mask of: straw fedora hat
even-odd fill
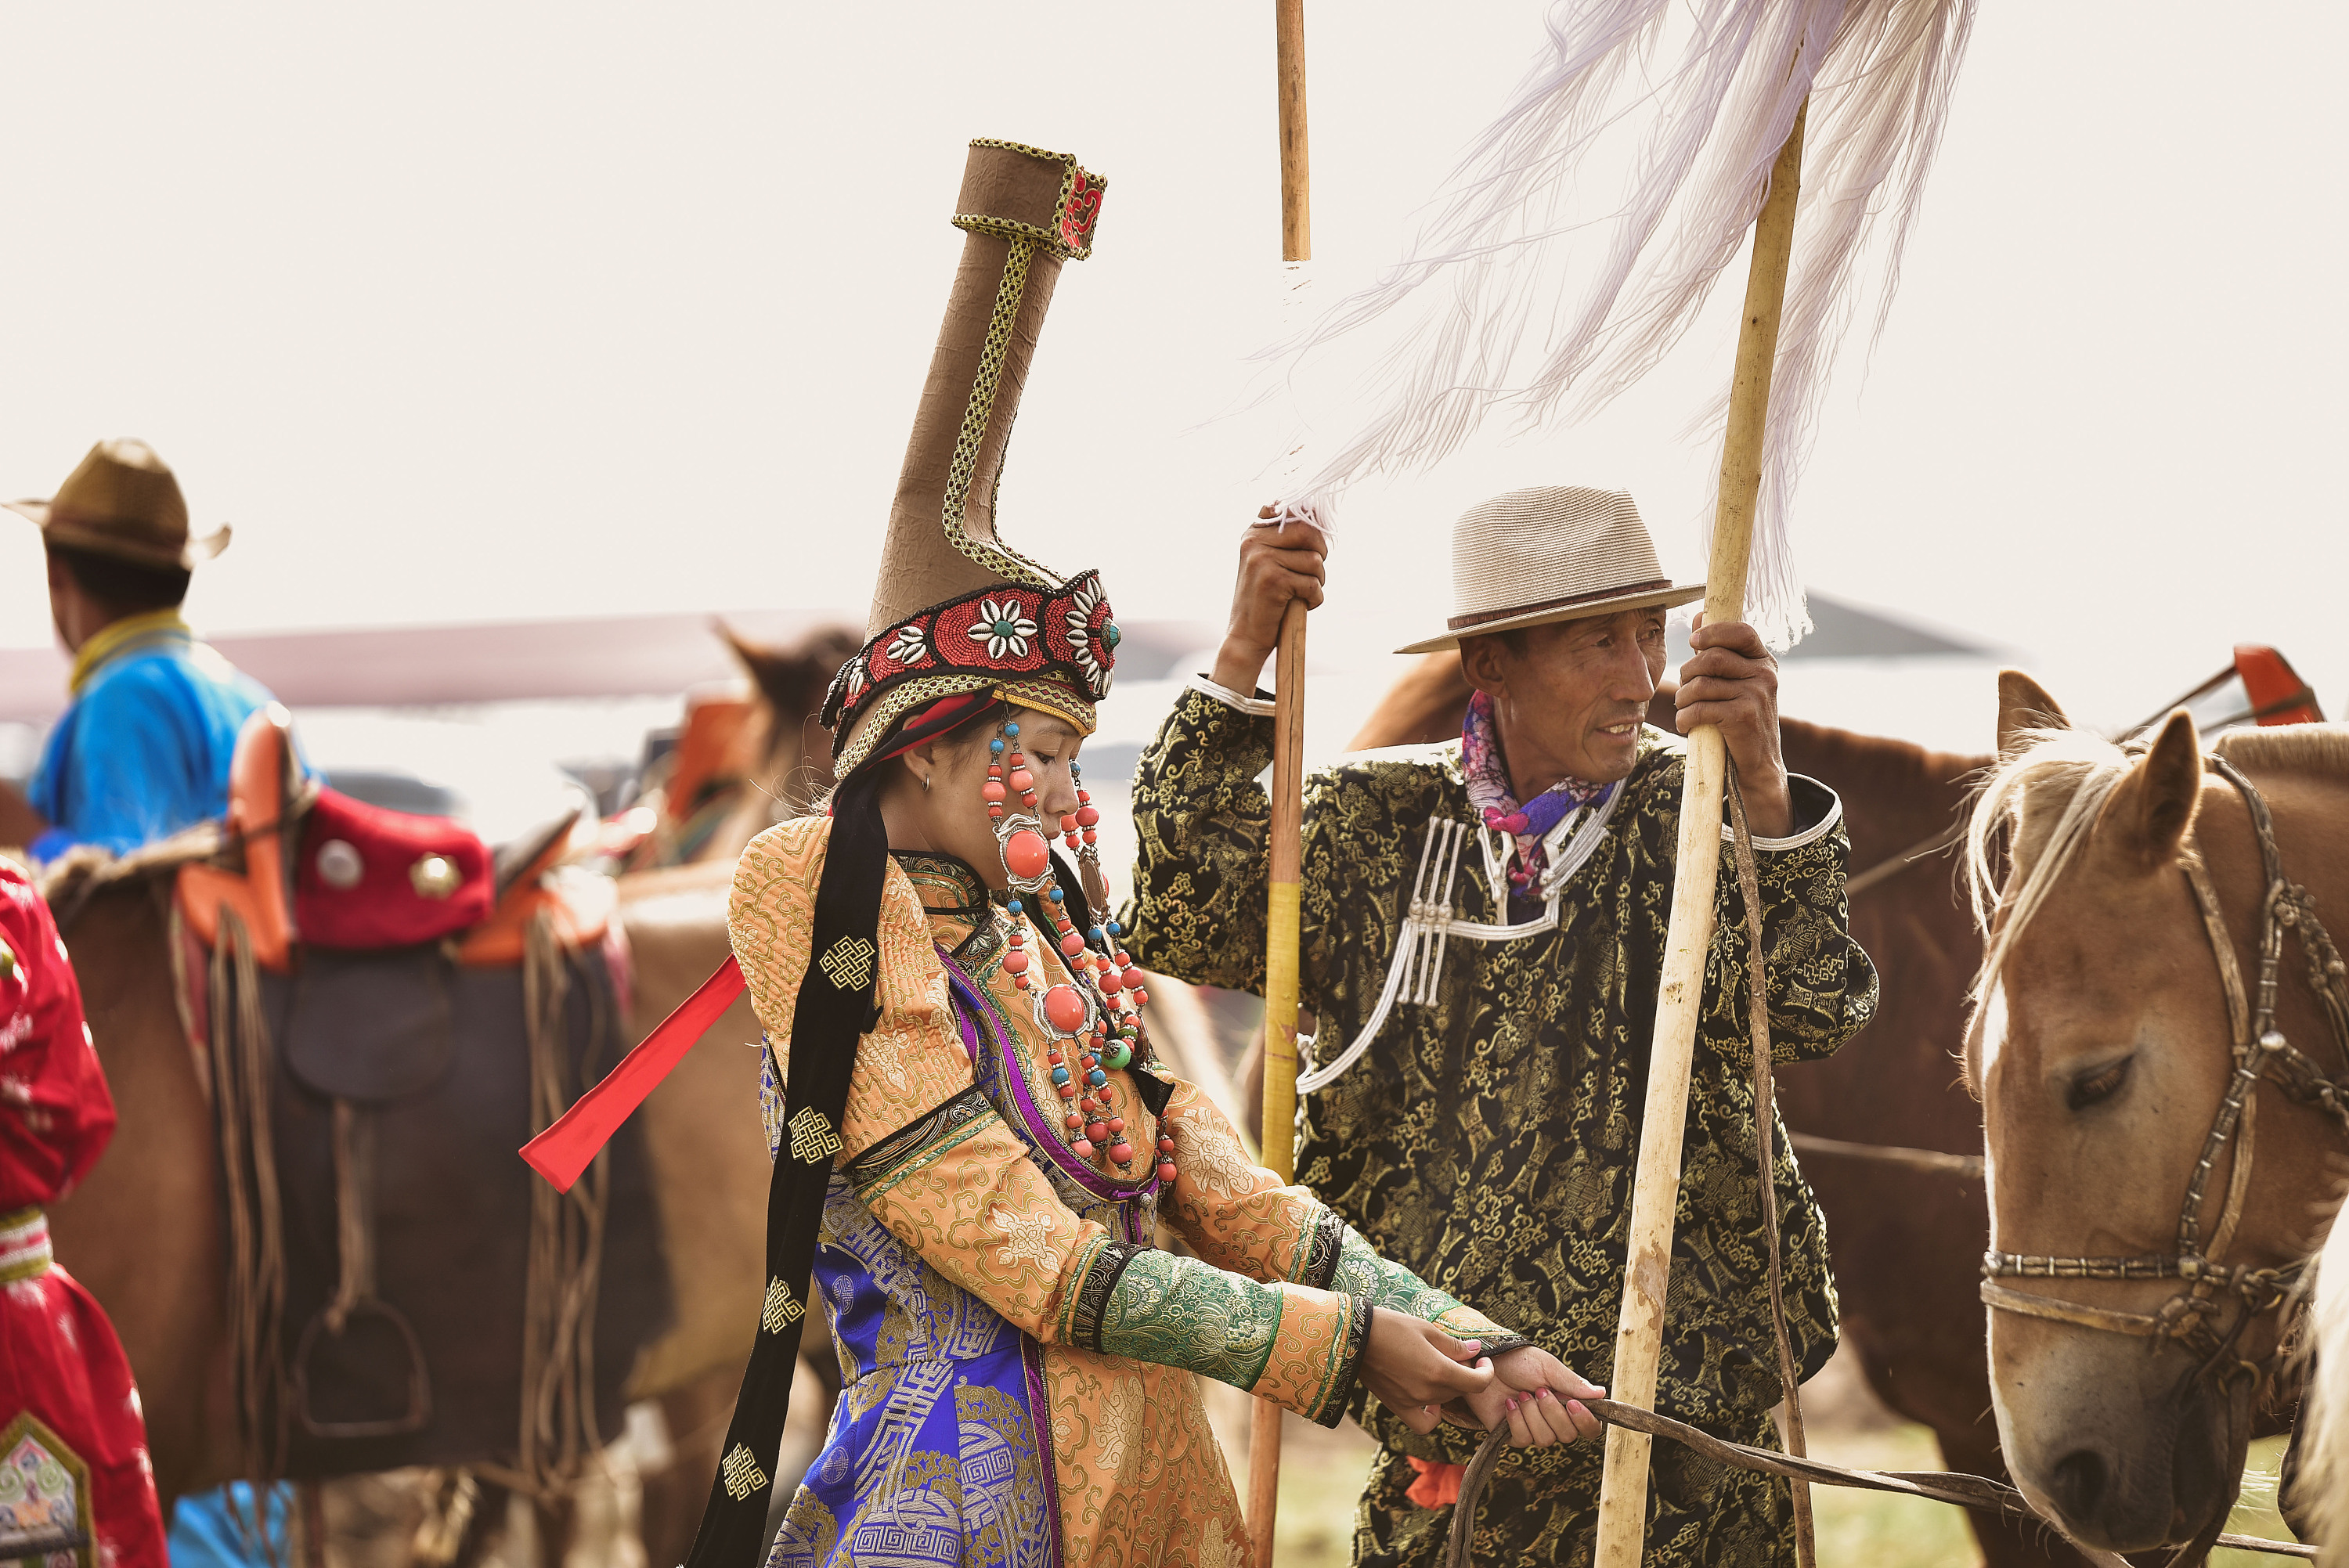
[[[158,569],[191,569],[198,561],[215,557],[227,544],[232,531],[225,525],[203,538],[191,538],[188,510],[173,472],[145,442],[129,438],[98,442],[49,500],[1,503],[40,526],[47,542]]]
[[[1456,522],[1454,536],[1454,610],[1445,632],[1395,650],[1412,655],[1454,648],[1464,637],[1651,606],[1677,606],[1702,597],[1703,584],[1673,584],[1663,573],[1651,539],[1629,493],[1578,487],[1539,487],[1508,492],[1471,507]]]

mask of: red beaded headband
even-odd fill
[[[846,755],[859,723],[869,713],[884,713],[895,701],[908,708],[926,697],[1005,686],[1009,687],[1065,686],[1090,726],[1090,703],[1104,698],[1111,686],[1120,634],[1097,572],[1089,571],[1053,590],[1003,583],[931,606],[868,642],[836,675],[821,710],[821,721],[834,733],[834,760],[852,768],[864,759]]]

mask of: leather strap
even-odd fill
[[[2156,1315],[2086,1306],[2055,1298],[2020,1292],[2002,1287],[1986,1279],[1981,1283],[1981,1299],[1989,1306],[2023,1315],[2143,1337],[2156,1337],[2163,1334],[2164,1321]]]

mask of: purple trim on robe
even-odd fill
[[[978,1026],[968,1006],[954,1009],[957,1021],[968,1058],[976,1067],[980,1040]],[[963,976],[953,963],[949,952],[941,944],[936,944],[936,950],[948,975],[951,990],[963,988],[955,985]],[[974,1002],[978,999],[975,991],[968,993],[969,1000]]]
[[[1047,1120],[1030,1094],[1024,1069],[1014,1055],[1017,1037],[976,983],[942,953],[942,961],[953,990],[979,1010],[989,1028],[1001,1063],[1002,1076],[1035,1148],[1042,1150],[1057,1168],[1091,1194],[1104,1201],[1123,1202],[1157,1192],[1159,1181],[1154,1159],[1146,1165],[1150,1174],[1136,1183],[1123,1184],[1111,1180],[1081,1161],[1063,1140],[1058,1119]],[[1129,1228],[1136,1222],[1129,1216]]]
[[[1048,1382],[1043,1363],[1044,1348],[1040,1341],[1023,1335],[1021,1352],[1027,1393],[1027,1406],[1036,1448],[1045,1479],[1045,1509],[1050,1526],[1050,1538],[1055,1565],[1062,1563],[1065,1536],[1062,1527]]]

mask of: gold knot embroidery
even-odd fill
[[[825,1160],[840,1152],[843,1145],[824,1116],[812,1107],[803,1109],[791,1118],[787,1125],[792,1155],[796,1158],[812,1163]]]
[[[1010,1238],[999,1253],[999,1263],[1008,1269],[1025,1260],[1049,1266],[1052,1261],[1050,1240],[1053,1219],[1049,1213],[1028,1217],[1017,1215],[999,1207],[993,1213],[993,1222],[997,1228],[1007,1233]]]
[[[721,1477],[729,1495],[738,1501],[745,1500],[755,1491],[766,1486],[769,1479],[757,1463],[747,1445],[739,1443],[725,1457],[721,1465]]]
[[[847,935],[840,938],[822,954],[818,961],[819,965],[836,988],[845,992],[861,991],[872,978],[876,950],[872,942],[861,936]]]
[[[768,1333],[780,1335],[784,1328],[802,1316],[804,1309],[780,1277],[771,1279],[766,1294],[761,1317],[761,1327]]]

